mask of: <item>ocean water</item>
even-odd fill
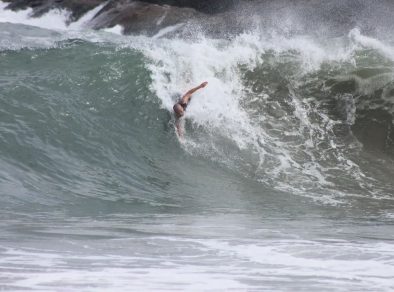
[[[394,158],[394,42],[381,25],[370,31],[356,25],[349,28],[345,25],[331,36],[288,29],[295,26],[294,16],[286,15],[275,29],[266,22],[223,36],[206,32],[203,26],[191,31],[188,25],[164,28],[158,34],[120,35],[121,27],[93,32],[89,21],[99,8],[89,12],[78,22],[67,25],[68,11],[53,10],[39,18],[29,18],[30,11],[9,12],[0,1],[0,290],[11,291],[392,291],[394,287]],[[194,95],[184,120],[185,136],[180,140],[175,133],[172,106],[177,96],[203,81],[210,84]]]

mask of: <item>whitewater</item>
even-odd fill
[[[103,6],[96,7],[77,21],[69,23],[70,11],[52,10],[38,18],[31,18],[32,10],[11,11],[0,1],[0,247],[0,290],[9,291],[294,291],[392,291],[394,287],[394,130],[394,40],[380,23],[370,32],[355,24],[328,34],[326,24],[318,27],[319,33],[309,32],[291,12],[269,24],[268,7],[263,15],[239,19],[240,30],[222,34],[212,33],[211,25],[220,15],[199,23],[195,20],[164,28],[153,34],[122,35],[122,26],[92,31],[92,19]],[[210,85],[194,95],[184,120],[185,136],[180,141],[175,132],[172,108],[180,94],[206,80]],[[379,16],[369,12],[369,21]]]

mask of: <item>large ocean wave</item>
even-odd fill
[[[41,115],[47,125],[51,125],[50,132],[70,132],[75,135],[63,138],[81,142],[73,152],[99,153],[103,158],[114,148],[99,143],[89,147],[89,140],[85,133],[95,132],[98,137],[117,126],[122,133],[132,133],[132,129],[153,136],[162,135],[162,125],[150,130],[149,123],[153,118],[155,124],[164,125],[167,132],[172,134],[171,119],[171,108],[177,96],[201,80],[208,80],[210,85],[204,92],[197,93],[189,110],[185,125],[186,134],[172,160],[176,161],[179,152],[187,153],[196,160],[202,158],[219,163],[243,176],[256,180],[272,188],[310,196],[319,200],[336,200],[350,195],[380,198],[391,198],[392,182],[392,149],[393,80],[391,47],[375,39],[364,36],[356,28],[340,39],[319,41],[303,36],[288,37],[265,35],[258,31],[243,33],[230,40],[210,39],[202,35],[191,41],[184,39],[159,39],[140,36],[119,37],[106,33],[89,32],[76,37],[79,31],[55,32],[38,29],[25,31],[25,26],[3,24],[2,57],[7,80],[2,89],[4,111],[13,117],[13,110],[23,110],[24,106],[14,103],[25,96],[37,95],[39,108],[33,110],[34,114]],[[38,135],[50,135],[44,132],[34,116],[22,116],[25,123],[34,125],[31,134],[44,144],[49,141]],[[49,152],[60,153],[68,141],[58,141]],[[126,102],[134,105],[124,117],[120,116],[116,106],[124,111]],[[156,157],[160,145],[159,141],[147,157]],[[127,156],[131,148],[124,148],[117,155]],[[18,76],[20,71],[25,72],[23,81],[8,76]],[[145,137],[127,138],[145,144]],[[127,135],[112,141],[118,146]],[[51,103],[39,94],[50,86],[45,94]],[[106,124],[101,111],[107,112],[105,118],[113,122]],[[8,147],[14,151],[15,146],[11,140]],[[19,143],[32,146],[22,138]],[[17,41],[8,33],[14,31]],[[68,154],[64,154],[65,161],[69,162]],[[142,119],[129,120],[136,115]],[[102,152],[93,149],[100,145]]]

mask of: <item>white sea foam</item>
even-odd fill
[[[0,263],[0,268],[5,268],[2,277],[7,279],[7,283],[0,281],[0,286],[6,284],[11,287],[44,291],[51,291],[55,285],[58,291],[67,291],[76,287],[86,291],[123,291],[132,285],[134,290],[143,291],[172,290],[176,287],[190,291],[213,290],[213,291],[258,289],[291,291],[295,288],[313,284],[316,289],[323,289],[329,283],[332,288],[339,288],[345,291],[371,290],[388,291],[394,288],[392,280],[394,273],[393,245],[386,243],[361,243],[337,240],[312,241],[308,240],[263,240],[258,242],[245,240],[229,241],[224,240],[169,237],[150,237],[147,241],[153,245],[163,246],[176,244],[180,249],[192,250],[192,253],[167,256],[161,253],[154,257],[144,256],[122,255],[104,252],[100,255],[69,253],[32,249],[2,249]],[[7,272],[17,262],[18,268]],[[148,248],[147,252],[154,252]]]
[[[111,28],[109,28],[103,29],[103,30],[107,32],[119,35],[122,35],[123,33],[123,27],[121,25],[117,25]]]
[[[87,12],[79,19],[75,22],[70,23],[70,25],[66,28],[73,30],[79,30],[84,28],[89,27],[89,23],[98,12],[105,6],[106,2],[102,3],[104,4],[101,4]]]
[[[264,275],[269,275],[273,277],[286,275],[292,277],[318,277],[331,278],[331,282],[344,283],[348,281],[352,282],[356,281],[360,287],[369,287],[383,291],[387,291],[393,288],[393,283],[391,280],[394,274],[393,257],[393,244],[380,243],[368,245],[346,242],[336,242],[290,241],[282,241],[272,242],[265,245],[248,244],[246,245],[232,244],[216,241],[204,241],[204,244],[230,254],[235,257],[240,257],[265,266],[274,268],[269,268],[264,271]],[[282,270],[277,268],[282,266]]]
[[[374,38],[366,36],[361,34],[360,30],[358,28],[354,28],[356,29],[352,29],[349,33],[349,36],[355,43],[365,47],[375,49],[379,51],[387,57],[392,60],[394,60],[394,48],[390,46],[385,44],[378,40]]]

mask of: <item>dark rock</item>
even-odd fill
[[[200,12],[210,14],[222,12],[234,6],[238,1],[236,0],[144,0],[144,2],[156,4],[161,5],[167,5],[171,6],[180,7],[192,8]]]
[[[107,0],[5,0],[2,2],[9,2],[8,9],[17,10],[29,8],[29,7],[34,9],[34,16],[39,16],[51,9],[56,8],[65,8],[70,10],[74,18],[77,19],[85,13],[100,4],[107,2]],[[214,0],[216,1],[208,0],[146,0],[142,1],[150,4],[165,5],[184,8],[192,8],[203,13],[217,13],[230,8],[240,0]],[[110,7],[114,5],[118,6],[126,2],[128,6],[132,0],[128,1],[124,1],[110,0],[107,6]]]
[[[187,21],[201,14],[192,8],[182,8],[166,5],[159,5],[136,1],[123,0],[119,1],[112,1],[110,2],[98,12],[92,22],[92,28],[99,29],[108,27],[112,27],[119,24],[123,26],[125,35],[126,34],[141,32],[149,34],[156,34],[161,28],[178,24]]]
[[[91,27],[97,29],[122,25],[126,34],[133,33],[142,33],[155,34],[162,28],[179,24],[178,29],[183,34],[192,35],[194,30],[201,28],[207,34],[217,36],[229,35],[258,28],[265,32],[273,31],[290,36],[296,34],[309,34],[318,36],[340,36],[357,26],[363,33],[374,34],[384,32],[388,34],[394,29],[391,12],[394,8],[394,0],[373,0],[373,5],[367,0],[349,0],[345,1],[337,0],[316,1],[306,0],[144,0],[138,1],[132,0],[2,0],[9,3],[8,8],[14,10],[33,8],[32,17],[38,17],[52,9],[67,9],[71,11],[70,22],[76,21],[87,12],[101,4],[105,4],[103,8],[94,16],[90,23]],[[185,24],[183,28],[179,26]]]
[[[6,8],[13,10],[18,10],[30,8],[33,8],[33,12],[32,17],[39,17],[47,12],[52,9],[67,9],[71,11],[71,17],[70,22],[78,20],[84,14],[95,7],[107,1],[105,0],[6,0],[3,2],[11,2]]]
[[[71,13],[70,22],[76,21],[87,12],[101,4],[107,3],[93,18],[90,24],[92,28],[97,29],[112,27],[116,25],[122,25],[126,34],[143,32],[150,34],[157,33],[161,28],[186,22],[197,17],[204,18],[204,14],[211,15],[227,10],[240,0],[146,0],[142,1],[128,0],[112,0],[108,1],[104,0],[4,0],[10,3],[7,7],[8,9],[19,10],[29,8],[33,9],[32,17],[39,17],[52,9],[68,9]]]

